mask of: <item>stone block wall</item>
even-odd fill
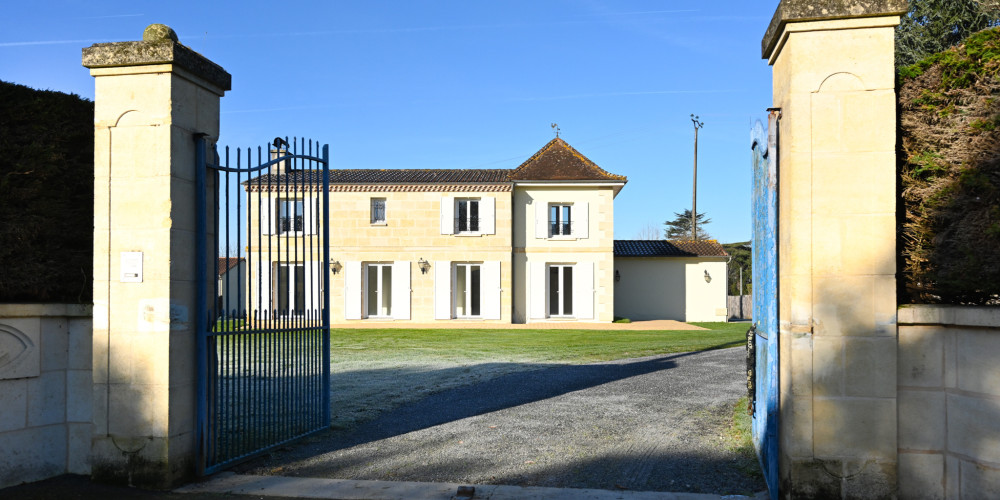
[[[91,306],[74,304],[0,304],[0,488],[68,473],[89,474],[92,425],[92,327]]]
[[[898,313],[898,448],[899,498],[910,499],[1000,498],[1000,361],[1000,307],[920,306],[903,306]]]

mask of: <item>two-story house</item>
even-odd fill
[[[334,323],[368,320],[388,320],[421,323],[467,321],[518,323],[541,321],[612,321],[614,313],[614,282],[613,201],[628,179],[608,173],[557,137],[516,169],[413,170],[337,169],[329,171],[330,208],[331,318]],[[314,285],[323,253],[318,246],[321,181],[316,171],[284,168],[246,182],[250,228],[261,227],[261,236],[248,241],[250,310],[258,313],[309,317],[318,306],[319,295]]]

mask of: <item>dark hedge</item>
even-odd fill
[[[1000,100],[1000,29],[990,29],[972,35],[961,45],[934,55],[909,67],[900,68],[899,91],[901,152],[899,156],[902,194],[901,270],[903,303],[994,304],[1000,302]]]
[[[94,106],[92,102],[75,95],[52,91],[37,90],[21,85],[0,81],[0,302],[92,303],[93,209],[93,126]]]

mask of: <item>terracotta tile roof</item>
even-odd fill
[[[510,183],[515,180],[560,181],[568,180],[613,181],[628,182],[626,177],[609,173],[581,154],[560,138],[555,138],[516,169],[330,169],[330,185],[341,185],[460,184],[497,184]],[[267,174],[244,182],[245,187],[274,189],[276,185],[289,186],[318,184],[322,182],[321,170],[296,170],[281,174]]]
[[[610,173],[602,169],[563,140],[557,137],[547,144],[530,158],[510,173],[510,179],[515,180],[588,180],[613,181],[627,181],[627,177]]]
[[[218,257],[218,275],[220,278],[227,272],[245,260],[244,258],[228,257]]]
[[[509,183],[509,169],[330,169],[330,184],[400,184]],[[318,170],[296,170],[283,174],[267,174],[245,182],[246,185],[259,186],[273,186],[277,184],[322,184],[322,173]]]
[[[619,257],[723,257],[728,256],[721,244],[714,240],[700,240],[696,241],[686,240],[614,240],[614,256]]]

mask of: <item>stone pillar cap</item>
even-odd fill
[[[787,23],[808,21],[870,17],[905,14],[909,9],[907,0],[781,0],[762,40],[762,59],[769,59],[778,42]]]
[[[152,24],[143,31],[143,40],[123,42],[99,43],[83,49],[82,54],[82,65],[88,68],[99,68],[167,64],[172,64],[178,66],[224,91],[231,90],[231,75],[220,66],[198,53],[180,43],[174,30],[164,24]]]

